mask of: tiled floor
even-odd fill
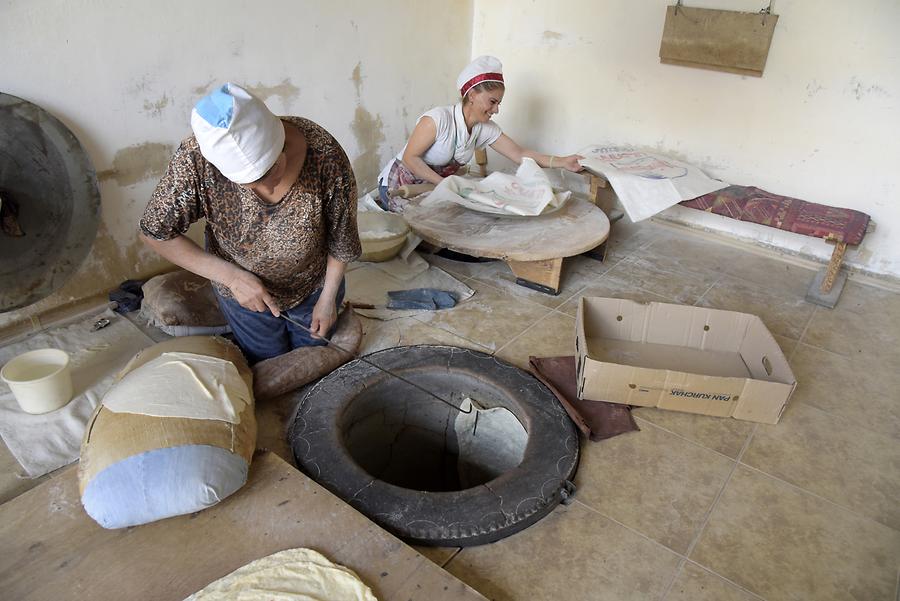
[[[497,543],[476,548],[423,550],[438,563],[492,599],[643,600],[759,600],[897,599],[900,558],[900,341],[900,295],[850,282],[836,310],[821,309],[802,300],[814,272],[797,265],[653,223],[616,227],[607,264],[584,258],[566,260],[561,296],[551,297],[516,286],[506,267],[499,263],[464,264],[435,260],[478,292],[470,303],[452,311],[395,322],[365,322],[368,349],[390,344],[438,341],[481,349],[524,368],[530,356],[574,353],[574,318],[578,296],[591,295],[674,302],[756,313],[763,318],[788,357],[800,384],[780,424],[772,426],[651,409],[635,410],[641,430],[599,443],[583,442],[576,502],[555,512],[531,528]]]
[[[464,549],[420,549],[436,562],[490,598],[498,600],[781,600],[897,600],[900,556],[900,295],[850,282],[836,310],[815,307],[802,300],[813,272],[793,264],[654,223],[640,225],[616,224],[606,264],[582,257],[566,260],[561,294],[554,298],[515,285],[506,267],[499,263],[466,264],[433,259],[477,291],[473,299],[450,311],[390,321],[364,320],[366,353],[399,344],[442,343],[478,349],[525,368],[529,355],[573,354],[576,298],[593,295],[676,302],[757,313],[764,319],[787,355],[800,384],[779,425],[771,426],[650,409],[634,410],[641,430],[598,443],[583,441],[576,500],[522,532],[494,544]],[[279,429],[289,409],[274,405],[260,408],[261,441],[286,454]],[[12,497],[32,483],[13,479],[14,460],[0,453],[0,501]]]

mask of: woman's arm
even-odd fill
[[[325,279],[322,291],[313,309],[310,329],[314,337],[325,337],[337,319],[336,297],[346,269],[347,264],[329,255],[327,258]]]
[[[419,178],[436,185],[444,179],[428,166],[422,158],[426,151],[435,143],[437,131],[436,124],[431,117],[423,116],[416,125],[412,134],[406,146],[402,159],[403,164],[415,175]]]
[[[202,250],[194,241],[183,235],[164,241],[157,240],[142,233],[141,238],[146,245],[171,262],[191,272],[224,285],[230,290],[239,304],[248,309],[258,312],[265,312],[268,308],[276,317],[280,316],[279,307],[257,276],[231,263]]]
[[[573,172],[578,172],[584,169],[577,161],[585,157],[578,155],[559,156],[542,154],[532,150],[523,148],[505,134],[502,134],[491,146],[494,150],[520,165],[522,158],[527,157],[531,158],[537,162],[539,166],[547,168],[563,168]]]

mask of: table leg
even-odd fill
[[[553,295],[558,295],[563,258],[557,258],[548,260],[532,261],[505,261],[517,278],[516,283],[523,286]]]

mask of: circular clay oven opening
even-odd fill
[[[355,462],[370,475],[387,483],[414,490],[438,492],[457,491],[484,484],[517,467],[523,460],[529,434],[511,409],[522,411],[516,401],[489,380],[480,378],[475,374],[458,370],[422,370],[413,382],[453,403],[449,405],[399,379],[388,377],[382,378],[350,400],[338,424],[345,448]]]
[[[296,460],[303,471],[386,529],[407,540],[421,545],[462,546],[486,543],[508,536],[536,522],[573,493],[572,481],[579,455],[577,430],[550,390],[529,374],[484,353],[448,346],[421,345],[387,349],[346,364],[304,390],[288,437]],[[431,391],[448,402],[440,401],[424,391]]]

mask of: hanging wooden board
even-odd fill
[[[752,13],[677,6],[668,6],[659,55],[662,63],[724,71],[744,75],[762,77],[778,15],[764,13]]]

